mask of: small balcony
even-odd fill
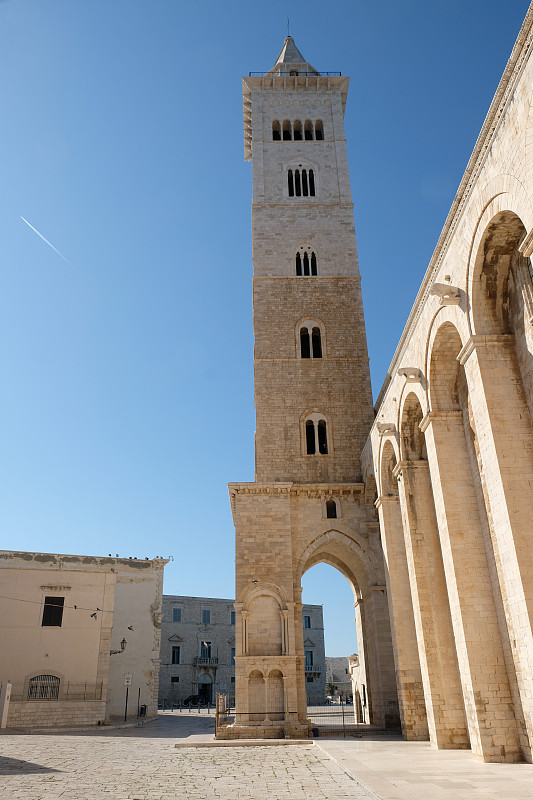
[[[212,658],[214,657],[194,657],[194,664],[197,666],[218,666],[218,657]]]
[[[322,670],[322,667],[318,665],[307,665],[306,663],[305,668],[305,673],[308,674],[321,674]]]

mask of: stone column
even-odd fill
[[[512,335],[473,336],[457,357],[465,370],[478,442],[482,482],[489,520],[489,525],[506,616],[515,669],[530,746],[533,741],[533,556],[532,533],[533,461],[533,429],[523,387]]]
[[[430,740],[433,745],[440,749],[469,748],[469,742],[452,626],[428,465],[427,461],[403,461],[394,468],[398,483],[415,625],[417,636]]]
[[[364,590],[364,609],[363,621],[364,633],[365,665],[367,673],[367,688],[370,723],[380,726],[391,727],[398,727],[399,719],[398,699],[394,666],[394,658],[385,585],[371,585]]]
[[[429,736],[418,648],[411,595],[400,506],[398,496],[380,496],[375,504],[378,511],[386,570],[387,593],[395,666],[398,697],[403,735],[408,740],[427,740]]]
[[[458,411],[428,413],[421,426],[425,433],[435,506],[453,625],[467,721],[473,753],[484,761],[515,761],[520,759],[518,736],[493,595],[464,429],[463,413]]]

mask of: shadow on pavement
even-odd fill
[[[0,756],[0,775],[29,774],[36,774],[57,773],[61,771],[30,762],[12,758]]]
[[[63,731],[59,729],[51,735],[123,738],[139,738],[150,739],[159,738],[182,739],[191,736],[205,736],[214,735],[215,727],[214,717],[205,716],[183,715],[167,713],[159,713],[157,719],[138,726],[117,729],[101,727],[88,731]]]

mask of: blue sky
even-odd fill
[[[2,266],[0,301],[1,392],[0,527],[3,549],[175,557],[165,570],[167,593],[231,597],[233,593],[234,536],[226,483],[254,479],[250,207],[252,167],[243,160],[241,75],[271,68],[286,36],[287,14],[297,46],[317,69],[351,75],[346,125],[374,395],[378,393],[455,192],[529,4],[523,0],[450,0],[445,4],[420,0],[361,2],[186,3],[176,0],[5,0],[0,3],[0,63],[2,68],[0,234]],[[353,652],[351,594],[345,579],[318,565],[304,579],[304,600],[325,604],[328,654]],[[22,215],[69,260],[63,260],[21,220]]]

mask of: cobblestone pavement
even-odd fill
[[[143,728],[88,733],[40,735],[4,734],[0,737],[0,800],[132,800],[268,800],[373,800],[373,796],[324,753],[311,745],[287,745],[259,747],[175,748],[173,744],[183,738],[212,732],[212,721],[205,718],[185,720],[161,715],[157,721]]]

